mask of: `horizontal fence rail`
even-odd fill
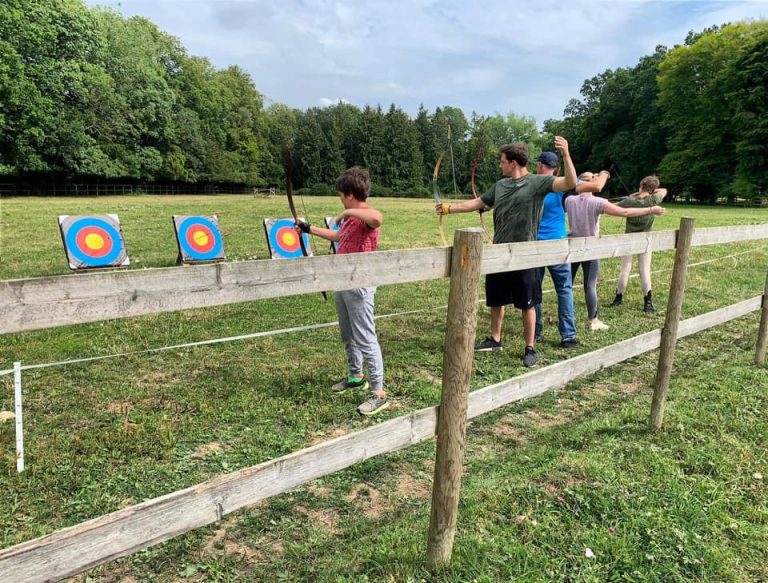
[[[0,334],[17,332],[150,314],[318,292],[447,278],[449,274],[451,247],[357,254],[331,255],[280,261],[265,260],[236,262],[207,265],[77,274],[0,282]],[[485,247],[481,268],[482,274],[603,258],[610,258],[650,251],[674,249],[676,230],[589,238],[576,238],[551,241],[490,245]],[[699,246],[768,238],[768,224],[700,229],[695,230],[692,246]]]
[[[437,428],[438,407],[429,407],[317,445],[147,501],[0,551],[0,583],[54,581],[83,571],[97,565],[154,545],[188,531],[219,521],[226,514],[379,455],[395,451],[432,438]],[[582,377],[658,348],[661,336],[660,329],[469,393],[468,418],[473,418],[508,404],[533,397]],[[687,336],[760,310],[762,297],[758,296],[727,307],[681,321],[679,325],[679,337]]]

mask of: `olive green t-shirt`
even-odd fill
[[[518,179],[504,178],[500,180],[488,191],[481,196],[484,203],[494,209],[494,243],[505,243],[535,241],[543,209],[544,198],[552,189],[556,177],[528,174]]]
[[[663,199],[662,195],[654,193],[643,197],[632,195],[615,204],[623,208],[648,208],[660,204]],[[638,217],[630,217],[626,219],[625,233],[650,232],[654,222],[655,215],[645,215]]]

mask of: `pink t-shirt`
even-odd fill
[[[362,219],[354,217],[349,217],[343,223],[340,230],[340,238],[338,242],[337,254],[345,254],[377,251],[380,233],[380,228],[371,229]]]
[[[568,217],[570,237],[591,237],[599,235],[599,226],[600,216],[603,212],[606,199],[594,196],[590,194],[582,194],[566,198],[565,203],[565,207]]]

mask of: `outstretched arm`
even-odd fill
[[[632,217],[655,215],[661,215],[665,213],[665,209],[663,207],[657,206],[638,208],[624,208],[606,201],[603,207],[603,212],[611,216]]]
[[[353,208],[344,210],[337,220],[338,224],[340,219],[354,217],[359,219],[366,223],[367,226],[372,229],[378,228],[383,223],[383,215],[378,211],[369,207],[367,208]]]
[[[584,193],[588,192],[595,193],[603,192],[602,191],[610,176],[608,171],[603,170],[590,181],[579,182],[574,189],[577,193]]]
[[[486,204],[478,197],[461,203],[453,204],[442,203],[436,206],[436,211],[438,215],[454,214],[477,211],[486,208]]]

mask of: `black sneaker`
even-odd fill
[[[644,298],[644,306],[643,311],[646,313],[651,313],[656,312],[656,308],[654,306],[652,302],[652,293],[650,290]]]
[[[623,304],[623,294],[616,292],[613,302],[609,305],[612,307],[617,307]]]
[[[499,351],[503,350],[503,342],[494,340],[491,336],[487,336],[482,342],[478,343],[475,347],[475,351]]]
[[[527,345],[523,358],[523,362],[524,366],[529,368],[535,366],[537,360],[537,356],[535,350],[531,347]]]
[[[563,339],[560,343],[560,347],[563,348],[571,348],[579,346],[580,343],[578,339],[574,338],[570,338],[566,339]]]

